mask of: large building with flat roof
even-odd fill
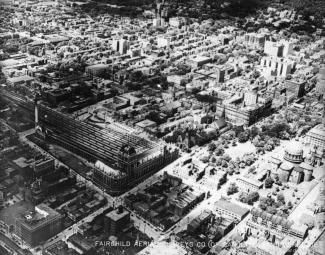
[[[263,182],[254,179],[243,177],[238,177],[236,180],[237,184],[238,183],[241,190],[242,191],[246,193],[255,192],[256,192],[263,187]]]
[[[178,150],[166,145],[162,145],[135,135],[109,128],[102,129],[82,121],[78,121],[67,115],[39,103],[38,107],[39,123],[43,128],[47,141],[55,143],[95,163],[99,160],[108,167],[94,168],[93,182],[104,189],[109,193],[113,195],[121,194],[173,161],[178,157]],[[4,98],[29,110],[34,114],[34,102],[6,90],[2,90],[1,93]],[[113,174],[107,169],[114,169],[117,174]]]
[[[305,141],[311,145],[313,147],[317,147],[318,149],[325,150],[325,125],[323,124],[319,124],[310,130],[306,135]]]
[[[57,234],[62,230],[62,222],[63,216],[43,203],[33,207],[31,203],[22,201],[2,210],[0,214],[0,218],[7,227],[11,231],[25,242],[32,247],[36,246],[52,237]]]
[[[215,209],[219,214],[228,216],[239,221],[241,221],[249,212],[249,210],[236,204],[235,204],[224,199],[219,199],[221,200],[216,201],[215,205]]]
[[[239,96],[235,96],[229,99],[228,99],[221,102],[217,102],[216,110],[217,116],[224,117],[226,121],[230,122],[236,125],[242,125],[249,126],[256,122],[261,118],[268,115],[270,113],[272,104],[272,99],[268,98],[264,100],[260,98],[261,101],[253,105],[245,105],[244,98]]]
[[[8,83],[14,86],[17,86],[25,83],[30,84],[34,79],[34,78],[27,75],[24,75],[22,76],[10,78],[8,79]]]
[[[124,209],[120,206],[119,208],[110,212],[105,215],[105,231],[110,235],[115,235],[123,230],[130,222],[130,212]]]

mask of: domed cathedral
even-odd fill
[[[305,162],[302,162],[299,166],[299,170],[300,168],[303,172],[303,177],[304,177],[303,181],[311,181],[312,179],[313,170],[313,166]]]
[[[311,181],[314,167],[314,159],[313,155],[309,153],[304,158],[304,153],[302,145],[298,140],[293,140],[288,146],[285,150],[285,152],[284,159],[288,162],[290,162],[293,166],[292,170],[290,175],[288,181],[298,184],[304,181]]]
[[[302,162],[303,162],[303,151],[302,146],[298,141],[294,141],[290,143],[285,150],[285,152],[284,159],[288,161],[289,162],[298,164]]]
[[[289,178],[294,168],[294,167],[291,163],[287,162],[283,162],[280,166],[278,172],[278,176],[280,181],[283,182],[288,182],[289,180]]]
[[[305,181],[311,181],[313,173],[315,162],[315,153],[309,152],[304,158],[304,153],[303,148],[301,143],[294,139],[285,149],[283,160],[274,158],[268,162],[271,164],[271,174],[272,178],[278,178],[282,182],[290,182],[298,184]]]

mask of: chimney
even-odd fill
[[[36,97],[35,100],[35,129],[38,125],[39,118],[38,113],[39,115],[38,110],[38,101]]]

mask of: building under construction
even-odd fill
[[[0,94],[3,98],[12,102],[34,113],[36,126],[42,126],[42,130],[44,134],[44,138],[49,141],[57,144],[95,163],[97,167],[94,169],[93,180],[96,185],[100,186],[112,195],[117,195],[126,191],[174,160],[178,157],[178,151],[174,149],[163,146],[148,140],[111,129],[102,129],[84,122],[76,120],[69,116],[46,106],[42,104],[20,96],[7,90],[1,89]]]

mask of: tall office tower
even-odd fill
[[[305,88],[306,82],[302,80],[286,80],[285,83],[285,85],[287,93],[292,94],[296,97],[302,97],[305,93]]]
[[[115,39],[112,41],[112,46],[113,50],[118,52],[119,50],[119,40]]]
[[[277,57],[287,57],[292,54],[294,45],[294,42],[282,40],[278,42],[266,41],[265,40],[264,48],[264,52],[269,55]]]
[[[319,69],[318,79],[316,87],[316,92],[320,94],[320,95],[324,95],[325,93],[325,66],[324,66]]]
[[[284,45],[274,42],[270,41],[266,41],[264,47],[264,53],[266,53],[268,55],[276,57],[282,57],[283,55],[283,53]]]
[[[293,43],[288,41],[284,41],[283,44],[284,45],[283,52],[283,57],[286,57],[290,55],[293,51],[294,44]]]
[[[126,53],[129,48],[129,42],[127,40],[123,39],[119,40],[119,51],[121,55],[126,54]]]

